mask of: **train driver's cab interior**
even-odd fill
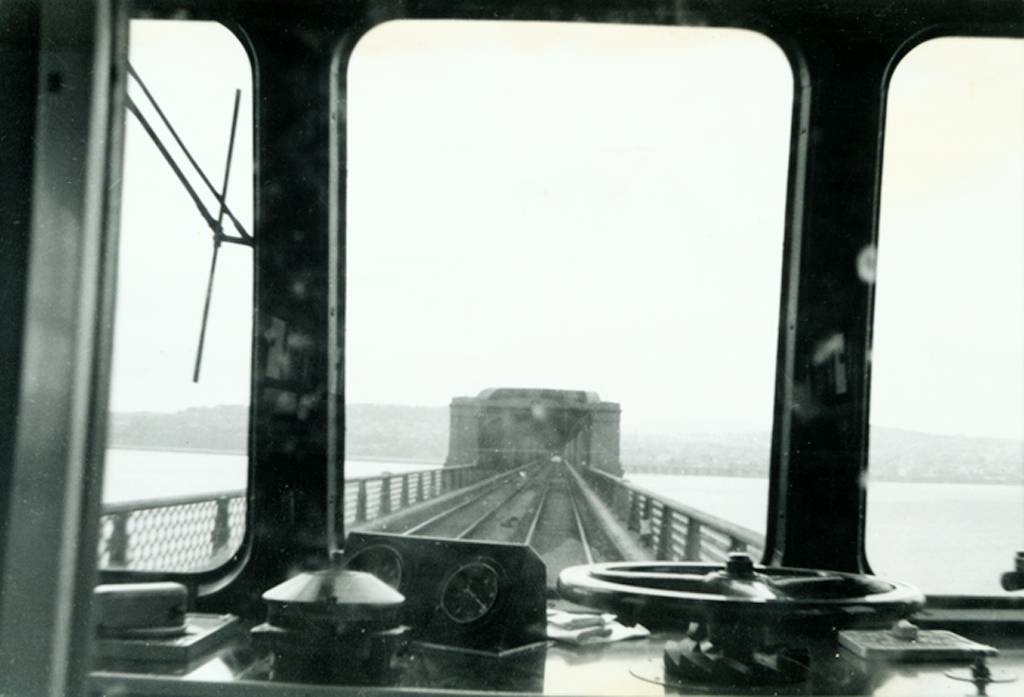
[[[1024,687],[1024,4],[1016,0],[137,0],[0,0],[0,569],[0,696],[147,696],[495,694],[608,695],[1018,695]]]

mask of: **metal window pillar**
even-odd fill
[[[8,443],[2,443],[6,488],[2,491],[0,619],[0,695],[81,695],[89,659],[90,601],[95,575],[102,459],[105,445],[118,187],[122,136],[120,70],[127,42],[127,20],[117,0],[90,2],[41,2],[14,9],[32,15],[17,27],[21,60],[14,67],[24,94],[5,92],[3,109],[17,109],[13,128],[4,113],[5,137],[32,139],[30,168],[4,172],[3,189],[19,187],[29,214],[20,235],[25,244],[19,278],[20,306],[4,308],[4,326],[17,332],[10,349],[17,362],[16,380],[4,378],[2,398]],[[2,232],[7,235],[18,221],[5,221]],[[11,32],[5,33],[3,51],[10,50]],[[9,20],[9,5],[0,20]]]
[[[805,62],[798,71],[783,297],[772,463],[766,561],[778,565],[830,569],[858,573],[870,572],[863,550],[870,338],[874,285],[873,263],[876,245],[884,78],[895,46],[869,36],[858,41],[837,39],[829,45],[803,45]],[[812,91],[809,76],[813,71],[816,80]],[[850,199],[863,204],[851,208]]]

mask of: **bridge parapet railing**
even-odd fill
[[[98,565],[100,569],[138,570],[192,572],[214,568],[227,561],[242,543],[245,527],[247,499],[244,489],[189,496],[103,504],[98,549]]]
[[[179,497],[103,504],[98,547],[98,565],[100,569],[144,571],[197,572],[214,568],[227,561],[241,545],[245,530],[247,498],[244,489]],[[496,474],[493,469],[470,465],[349,479],[345,483],[345,523],[365,523],[414,505],[472,485]]]
[[[580,472],[590,486],[617,518],[640,537],[642,543],[651,547],[657,560],[700,561],[724,562],[732,552],[747,552],[755,561],[760,559],[765,545],[764,535],[642,488],[612,475],[589,468],[581,468]]]
[[[388,473],[375,476],[346,479],[344,489],[344,520],[347,525],[366,523],[399,511],[408,507],[472,485],[496,474],[495,469],[471,465],[464,465],[394,474]]]

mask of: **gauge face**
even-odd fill
[[[388,585],[397,590],[401,584],[402,576],[402,562],[400,556],[394,549],[384,546],[371,546],[359,551],[345,564],[345,568],[355,571],[369,572]]]
[[[483,618],[494,605],[498,596],[499,574],[496,568],[487,562],[475,561],[459,567],[445,582],[441,597],[441,607],[450,619],[460,624],[467,624]]]

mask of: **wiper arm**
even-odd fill
[[[210,213],[195,190],[149,123],[138,109],[131,97],[127,97],[127,109],[134,114],[155,144],[195,204],[199,212],[213,232],[216,239],[243,244],[251,245],[251,237],[245,238],[232,238],[224,233],[221,225]]]
[[[190,196],[217,239],[223,242],[229,242],[251,246],[254,240],[227,205],[224,195],[218,192],[190,152],[134,68],[128,64],[129,73],[136,81],[178,146],[220,205],[221,209],[220,218],[226,215],[232,222],[240,237],[233,237],[224,233],[221,223],[212,216],[170,153],[148,121],[131,98],[127,96],[127,108],[137,118],[178,178]],[[234,134],[234,124],[231,132]],[[232,134],[232,148],[234,138]]]
[[[232,122],[222,188],[218,192],[196,161],[134,68],[129,63],[128,72],[136,81],[180,149],[219,203],[219,210],[216,220],[212,215],[164,143],[130,96],[126,95],[126,107],[138,120],[180,182],[213,233],[213,252],[204,305],[195,365],[193,375],[193,382],[198,382],[204,347],[214,280],[220,245],[224,242],[253,246],[253,238],[244,228],[231,211],[226,201],[238,121],[241,91],[236,89]],[[230,218],[240,236],[236,237],[227,235],[222,227],[225,215]]]

